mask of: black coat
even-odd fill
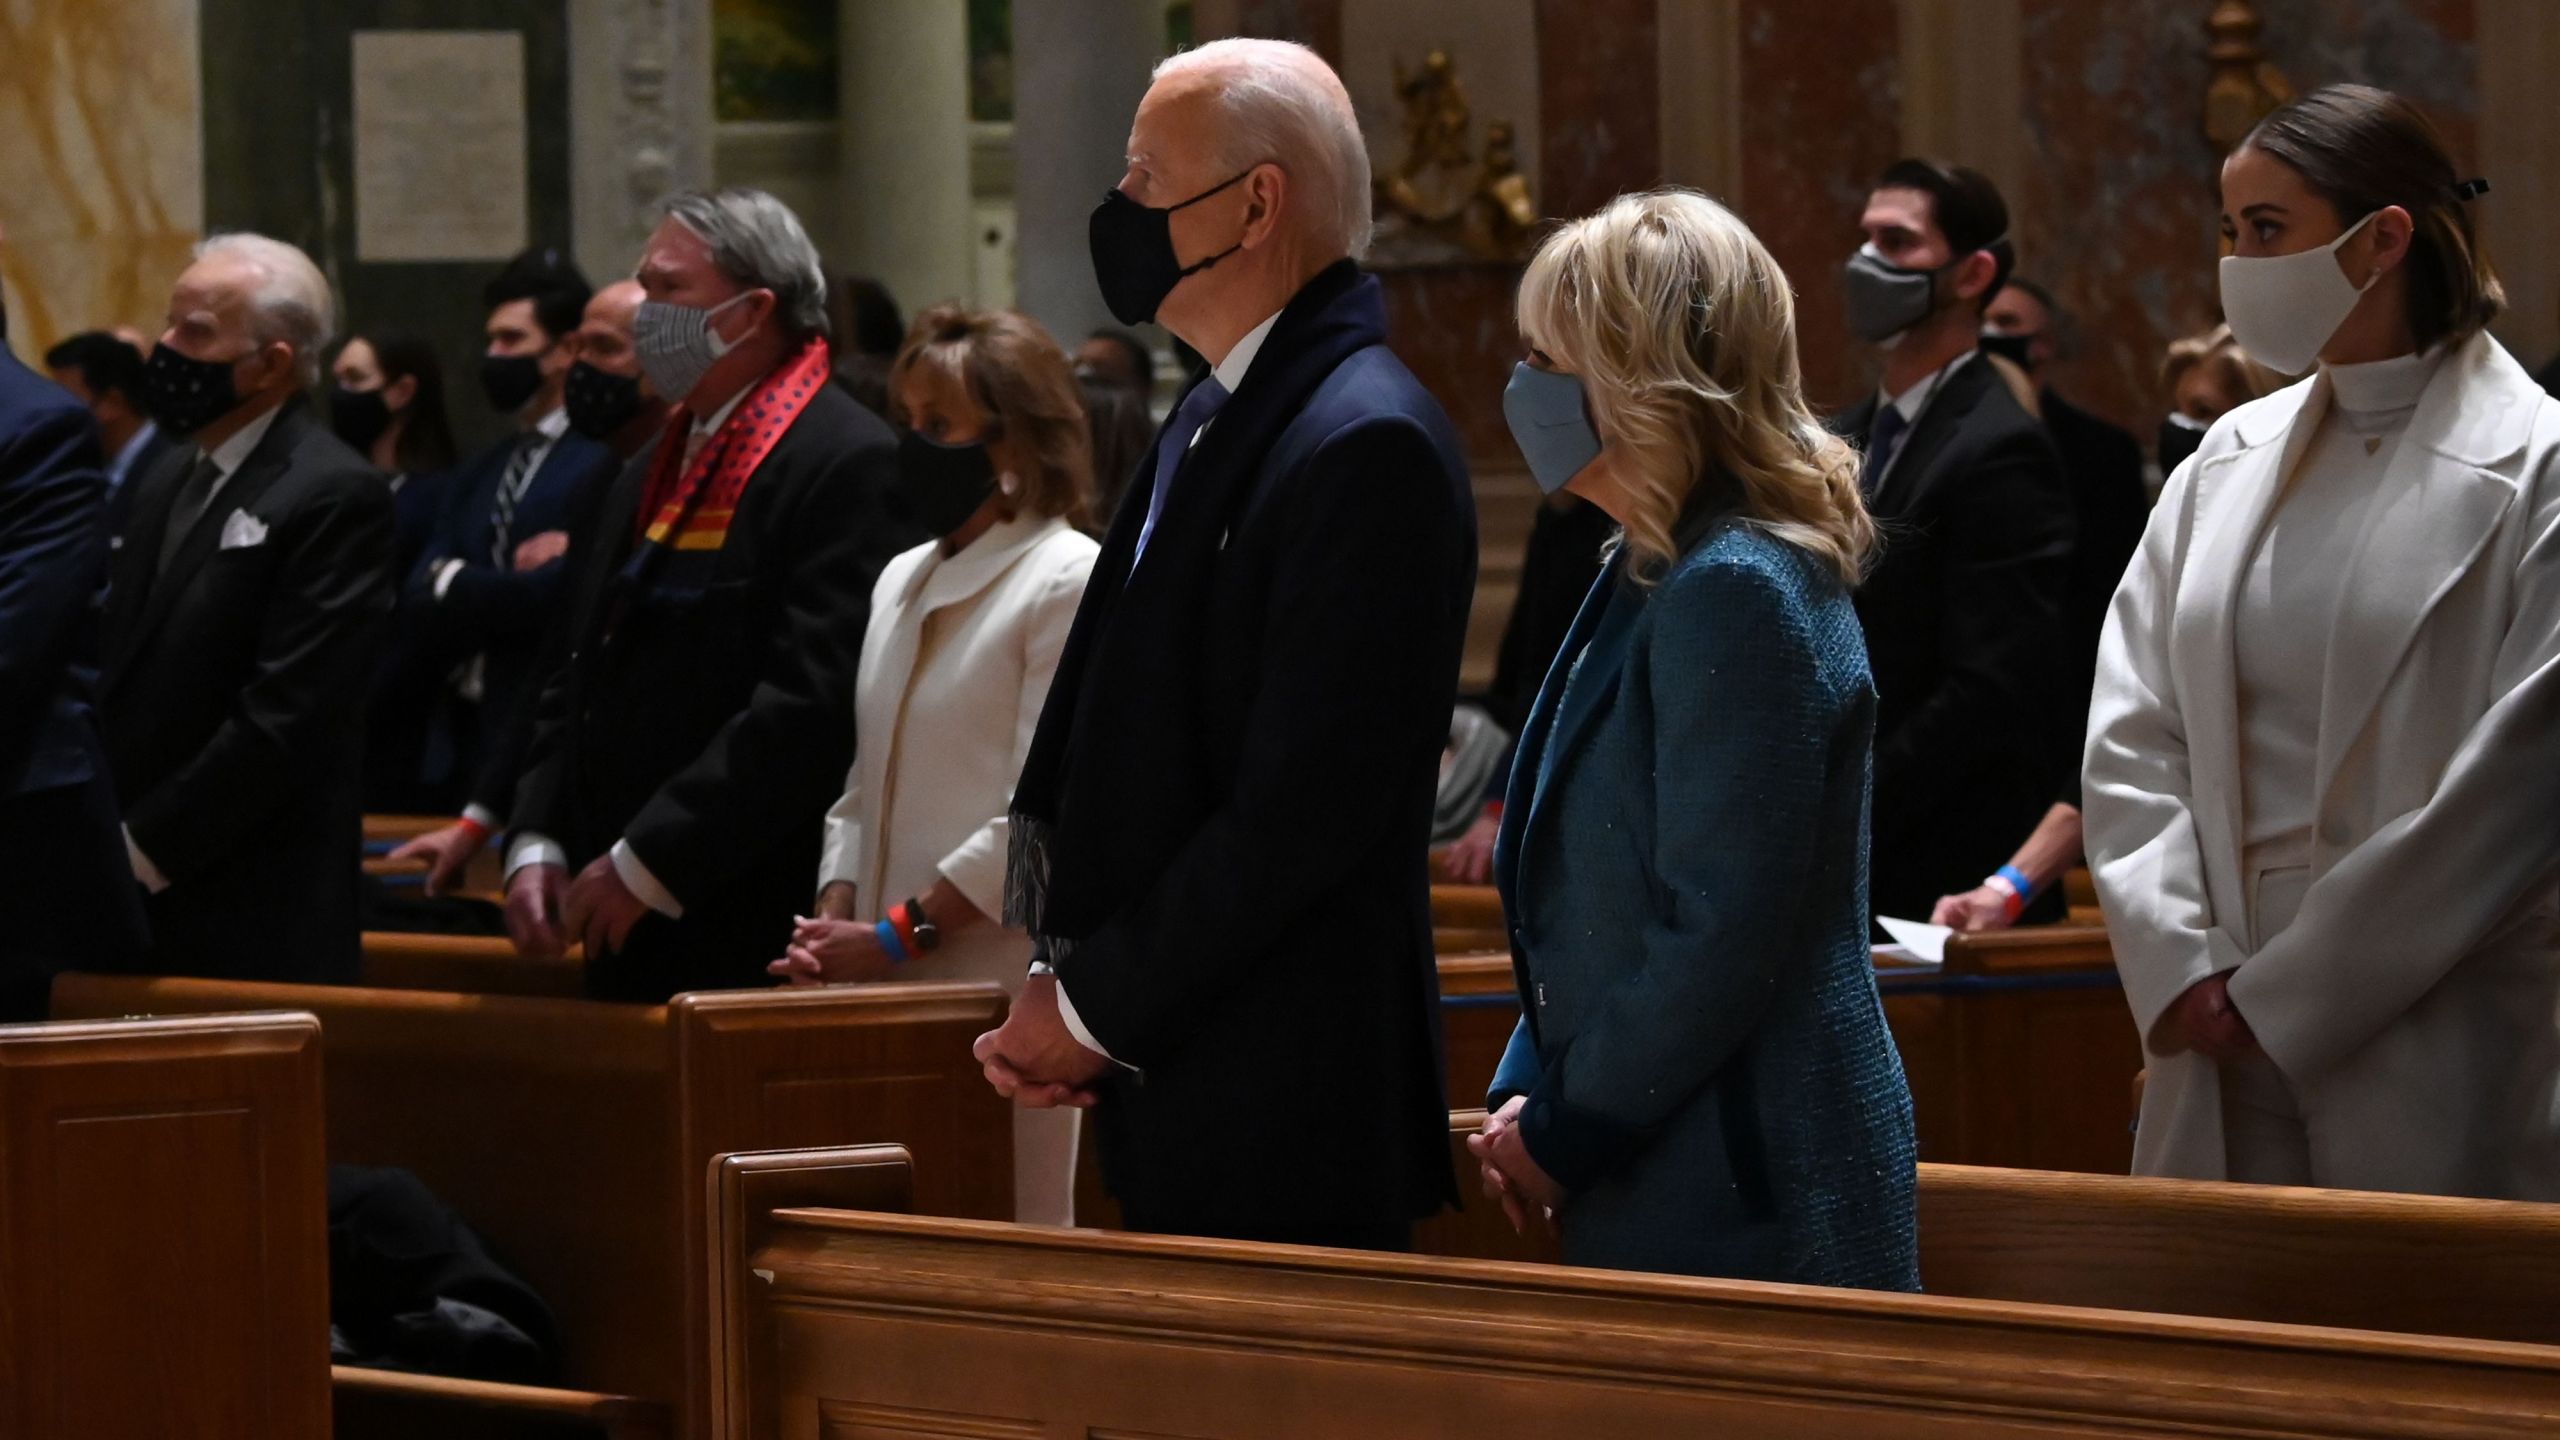
[[[1906,437],[1871,506],[1884,531],[1884,552],[1856,596],[1878,695],[1870,890],[1876,913],[1925,919],[1940,896],[1968,890],[2007,861],[2063,791],[2070,732],[2083,716],[2086,696],[2074,703],[2065,616],[2076,521],[2060,462],[2047,432],[2013,397],[1991,365],[1977,358],[1951,374]],[[1834,420],[1834,428],[1863,448],[1878,404],[1874,398]]]
[[[1387,349],[1380,287],[1346,261],[1316,278],[1286,309],[1244,378],[1178,472],[1142,563],[1131,573],[1147,495],[1135,486],[1104,542],[1029,756],[1015,818],[1014,903],[1058,968],[1062,990],[1102,1046],[1145,1075],[1107,1079],[1097,1114],[1106,1179],[1133,1221],[1147,1228],[1244,1235],[1393,1225],[1436,1210],[1452,1193],[1425,854],[1473,588],[1476,549],[1472,495],[1460,445],[1442,410]]]
[[[32,372],[0,344],[0,1021],[42,1019],[50,976],[63,968],[101,968],[127,960],[144,944],[140,902],[117,828],[117,809],[94,713],[98,601],[109,551],[103,517],[107,494],[94,422],[72,395]]]
[[[572,648],[544,683],[529,759],[508,818],[518,832],[548,835],[566,848],[572,873],[623,840],[684,908],[683,919],[644,916],[619,955],[588,961],[590,990],[606,998],[658,1001],[683,990],[764,985],[817,876],[825,813],[841,790],[853,749],[853,687],[873,586],[886,560],[923,539],[892,498],[896,446],[888,426],[834,387],[821,387],[748,481],[718,551],[676,553],[704,564],[666,567],[638,587],[625,580],[649,467],[628,466],[610,487],[571,580]]]
[[[2109,605],[2147,529],[2150,509],[2141,445],[2130,433],[2074,406],[2048,388],[2039,399],[2044,421],[2058,451],[2075,510],[2075,536],[2065,617],[2075,724],[2065,733],[2064,795],[2075,804],[2079,801],[2078,751],[2095,674],[2097,648]]]
[[[392,603],[393,501],[383,477],[315,420],[299,397],[289,402],[181,544],[165,575],[154,575],[175,496],[197,460],[196,447],[183,445],[140,483],[108,603],[102,711],[116,780],[133,841],[170,883],[149,901],[157,972],[317,982],[351,979],[357,967],[362,704],[376,646]],[[235,514],[265,528],[256,544],[222,543]]]

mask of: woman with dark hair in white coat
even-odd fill
[[[2231,411],[2173,477],[2114,604],[2103,644],[2086,763],[2088,850],[2149,1067],[2134,1164],[2143,1174],[2543,1200],[2560,1199],[2560,529],[2560,410],[2484,330],[2502,299],[2476,243],[2470,208],[2486,187],[2457,173],[2431,125],[2400,97],[2340,85],[2309,94],[2265,119],[2223,166],[2223,303],[2236,338],[2254,361],[2310,380]]]
[[[800,921],[785,956],[770,968],[798,985],[908,979],[993,980],[1018,990],[1032,958],[1029,937],[1002,924],[1009,803],[1098,548],[1081,530],[1091,490],[1090,444],[1078,389],[1065,354],[1037,323],[1013,313],[944,306],[921,315],[889,371],[890,416],[902,427],[898,483],[911,516],[940,538],[892,559],[877,582],[860,658],[854,720],[860,741],[845,793],[829,813],[814,916]],[[1079,1110],[1015,1110],[1015,1219],[1028,1223],[1070,1225]]]

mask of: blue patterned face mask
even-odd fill
[[[1553,496],[1600,453],[1603,444],[1590,418],[1585,392],[1578,378],[1568,373],[1540,369],[1525,362],[1517,363],[1504,395],[1504,417],[1541,492]]]

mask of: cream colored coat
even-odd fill
[[[2172,480],[2113,604],[2101,647],[2085,770],[2086,842],[2128,999],[2145,1038],[2149,1069],[2134,1159],[2139,1173],[2224,1178],[2219,1066],[2159,1034],[2162,1014],[2193,983],[2228,970],[2230,995],[2300,1102],[2320,1183],[2341,1187],[2560,1200],[2560,755],[2560,411],[2501,347],[2480,336],[2449,355],[2420,397],[2387,484],[2354,551],[2338,633],[2301,637],[2327,649],[2308,891],[2291,926],[2254,949],[2242,855],[2242,733],[2234,671],[2234,603],[2254,546],[2330,402],[2321,376],[2226,415]]]
[[[856,886],[859,919],[876,922],[884,910],[947,879],[986,916],[1002,916],[1011,797],[1098,548],[1061,520],[1027,516],[998,524],[955,556],[943,557],[937,541],[891,559],[876,584],[858,672],[855,711],[857,751],[844,794],[829,813],[818,888],[843,880]],[[1017,1111],[1016,1218],[1033,1223],[1070,1224],[1077,1112]],[[993,980],[1016,992],[1026,975],[1032,945],[1023,933],[989,922],[952,935],[936,954],[909,962],[900,978]]]

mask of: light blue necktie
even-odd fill
[[[1206,377],[1187,394],[1168,423],[1158,443],[1152,494],[1131,567],[1143,556],[1161,516],[1172,480],[1198,433],[1229,398],[1229,392],[1214,376]]]

